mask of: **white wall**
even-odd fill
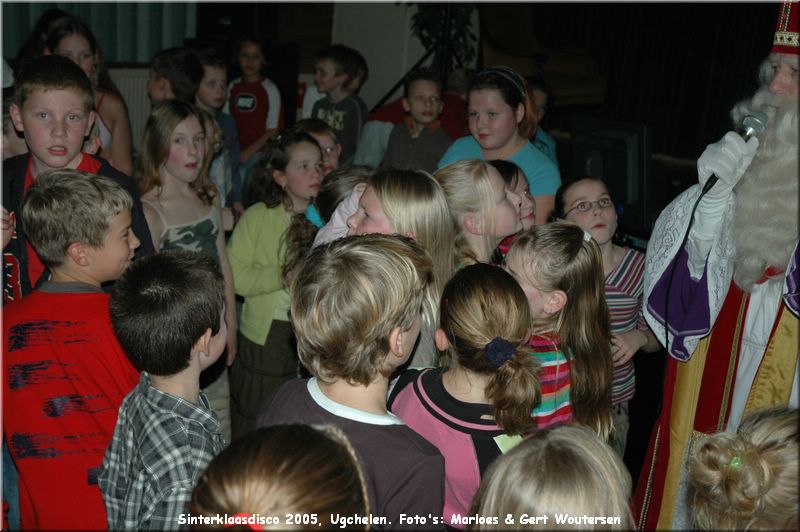
[[[359,51],[366,59],[369,69],[369,77],[359,94],[370,110],[381,98],[424,54],[425,50],[417,38],[411,34],[410,20],[417,7],[406,4],[397,5],[388,3],[336,3],[333,16],[332,43],[347,45]],[[402,92],[401,86],[390,100],[400,96]]]

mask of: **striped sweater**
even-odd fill
[[[612,335],[631,331],[635,329],[648,329],[642,313],[643,287],[643,281],[645,258],[645,254],[630,248],[626,248],[626,252],[618,266],[606,277],[605,282],[606,301],[609,309]],[[623,364],[614,368],[612,383],[612,404],[616,405],[632,398],[635,392],[635,382],[634,365],[632,359]]]
[[[540,404],[532,411],[532,416],[536,419],[538,428],[569,422],[572,418],[572,409],[570,399],[571,382],[569,362],[560,348],[560,341],[557,335],[549,333],[532,336],[528,344],[532,355],[540,362],[540,382],[542,399]]]

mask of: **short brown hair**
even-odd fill
[[[90,80],[79,66],[67,58],[57,55],[45,55],[30,60],[23,63],[15,80],[16,105],[21,109],[25,102],[34,91],[71,90],[80,95],[84,104],[84,110],[88,112],[94,110],[94,94]]]
[[[50,268],[60,266],[65,260],[69,246],[74,243],[81,243],[96,248],[102,247],[113,217],[132,208],[133,202],[129,193],[120,185],[108,178],[70,169],[59,169],[41,173],[25,194],[21,210],[21,221],[27,237],[39,255],[43,263]]]
[[[166,78],[170,82],[170,87],[176,99],[192,104],[195,102],[195,96],[204,75],[204,69],[196,51],[186,48],[170,48],[159,52],[151,58],[150,67],[158,79]]]
[[[316,118],[306,118],[295,123],[294,127],[311,135],[330,135],[334,142],[338,142],[335,134],[331,126],[323,120]]]
[[[316,60],[329,60],[336,65],[336,75],[345,74],[346,78],[343,84],[344,87],[348,87],[354,79],[361,78],[362,85],[366,81],[368,74],[368,66],[362,54],[353,48],[340,44],[334,44],[320,50],[316,55]]]
[[[345,380],[349,383],[366,385],[373,381],[381,370],[383,360],[390,351],[389,336],[395,326],[407,331],[421,314],[423,301],[429,298],[433,276],[431,259],[424,249],[407,237],[373,234],[347,237],[314,249],[294,278],[291,289],[292,298],[291,312],[300,360],[315,376],[324,381]]]

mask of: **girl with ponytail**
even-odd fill
[[[531,319],[525,295],[514,279],[499,267],[479,263],[459,269],[445,286],[441,299],[439,327],[435,334],[436,346],[450,355],[451,367],[408,371],[400,376],[389,398],[389,408],[410,427],[437,447],[445,459],[445,490],[444,519],[449,525],[453,514],[466,515],[481,479],[482,472],[499,456],[521,440],[523,435],[536,426],[529,412],[539,401],[538,364],[525,348]]]
[[[523,289],[530,307],[532,334],[529,344],[534,356],[543,365],[540,377],[542,398],[541,404],[532,412],[539,428],[566,422],[573,418],[607,440],[612,429],[611,394],[612,363],[609,313],[605,298],[602,256],[598,245],[591,235],[572,222],[555,222],[540,226],[536,226],[518,235],[506,258],[506,268]]]

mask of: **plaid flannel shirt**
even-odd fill
[[[105,455],[99,482],[107,512],[109,530],[174,530],[179,528],[179,515],[187,512],[193,489],[210,462],[225,447],[219,421],[204,394],[200,392],[200,406],[154,388],[147,374],[143,372],[138,385],[123,401],[112,441]]]

